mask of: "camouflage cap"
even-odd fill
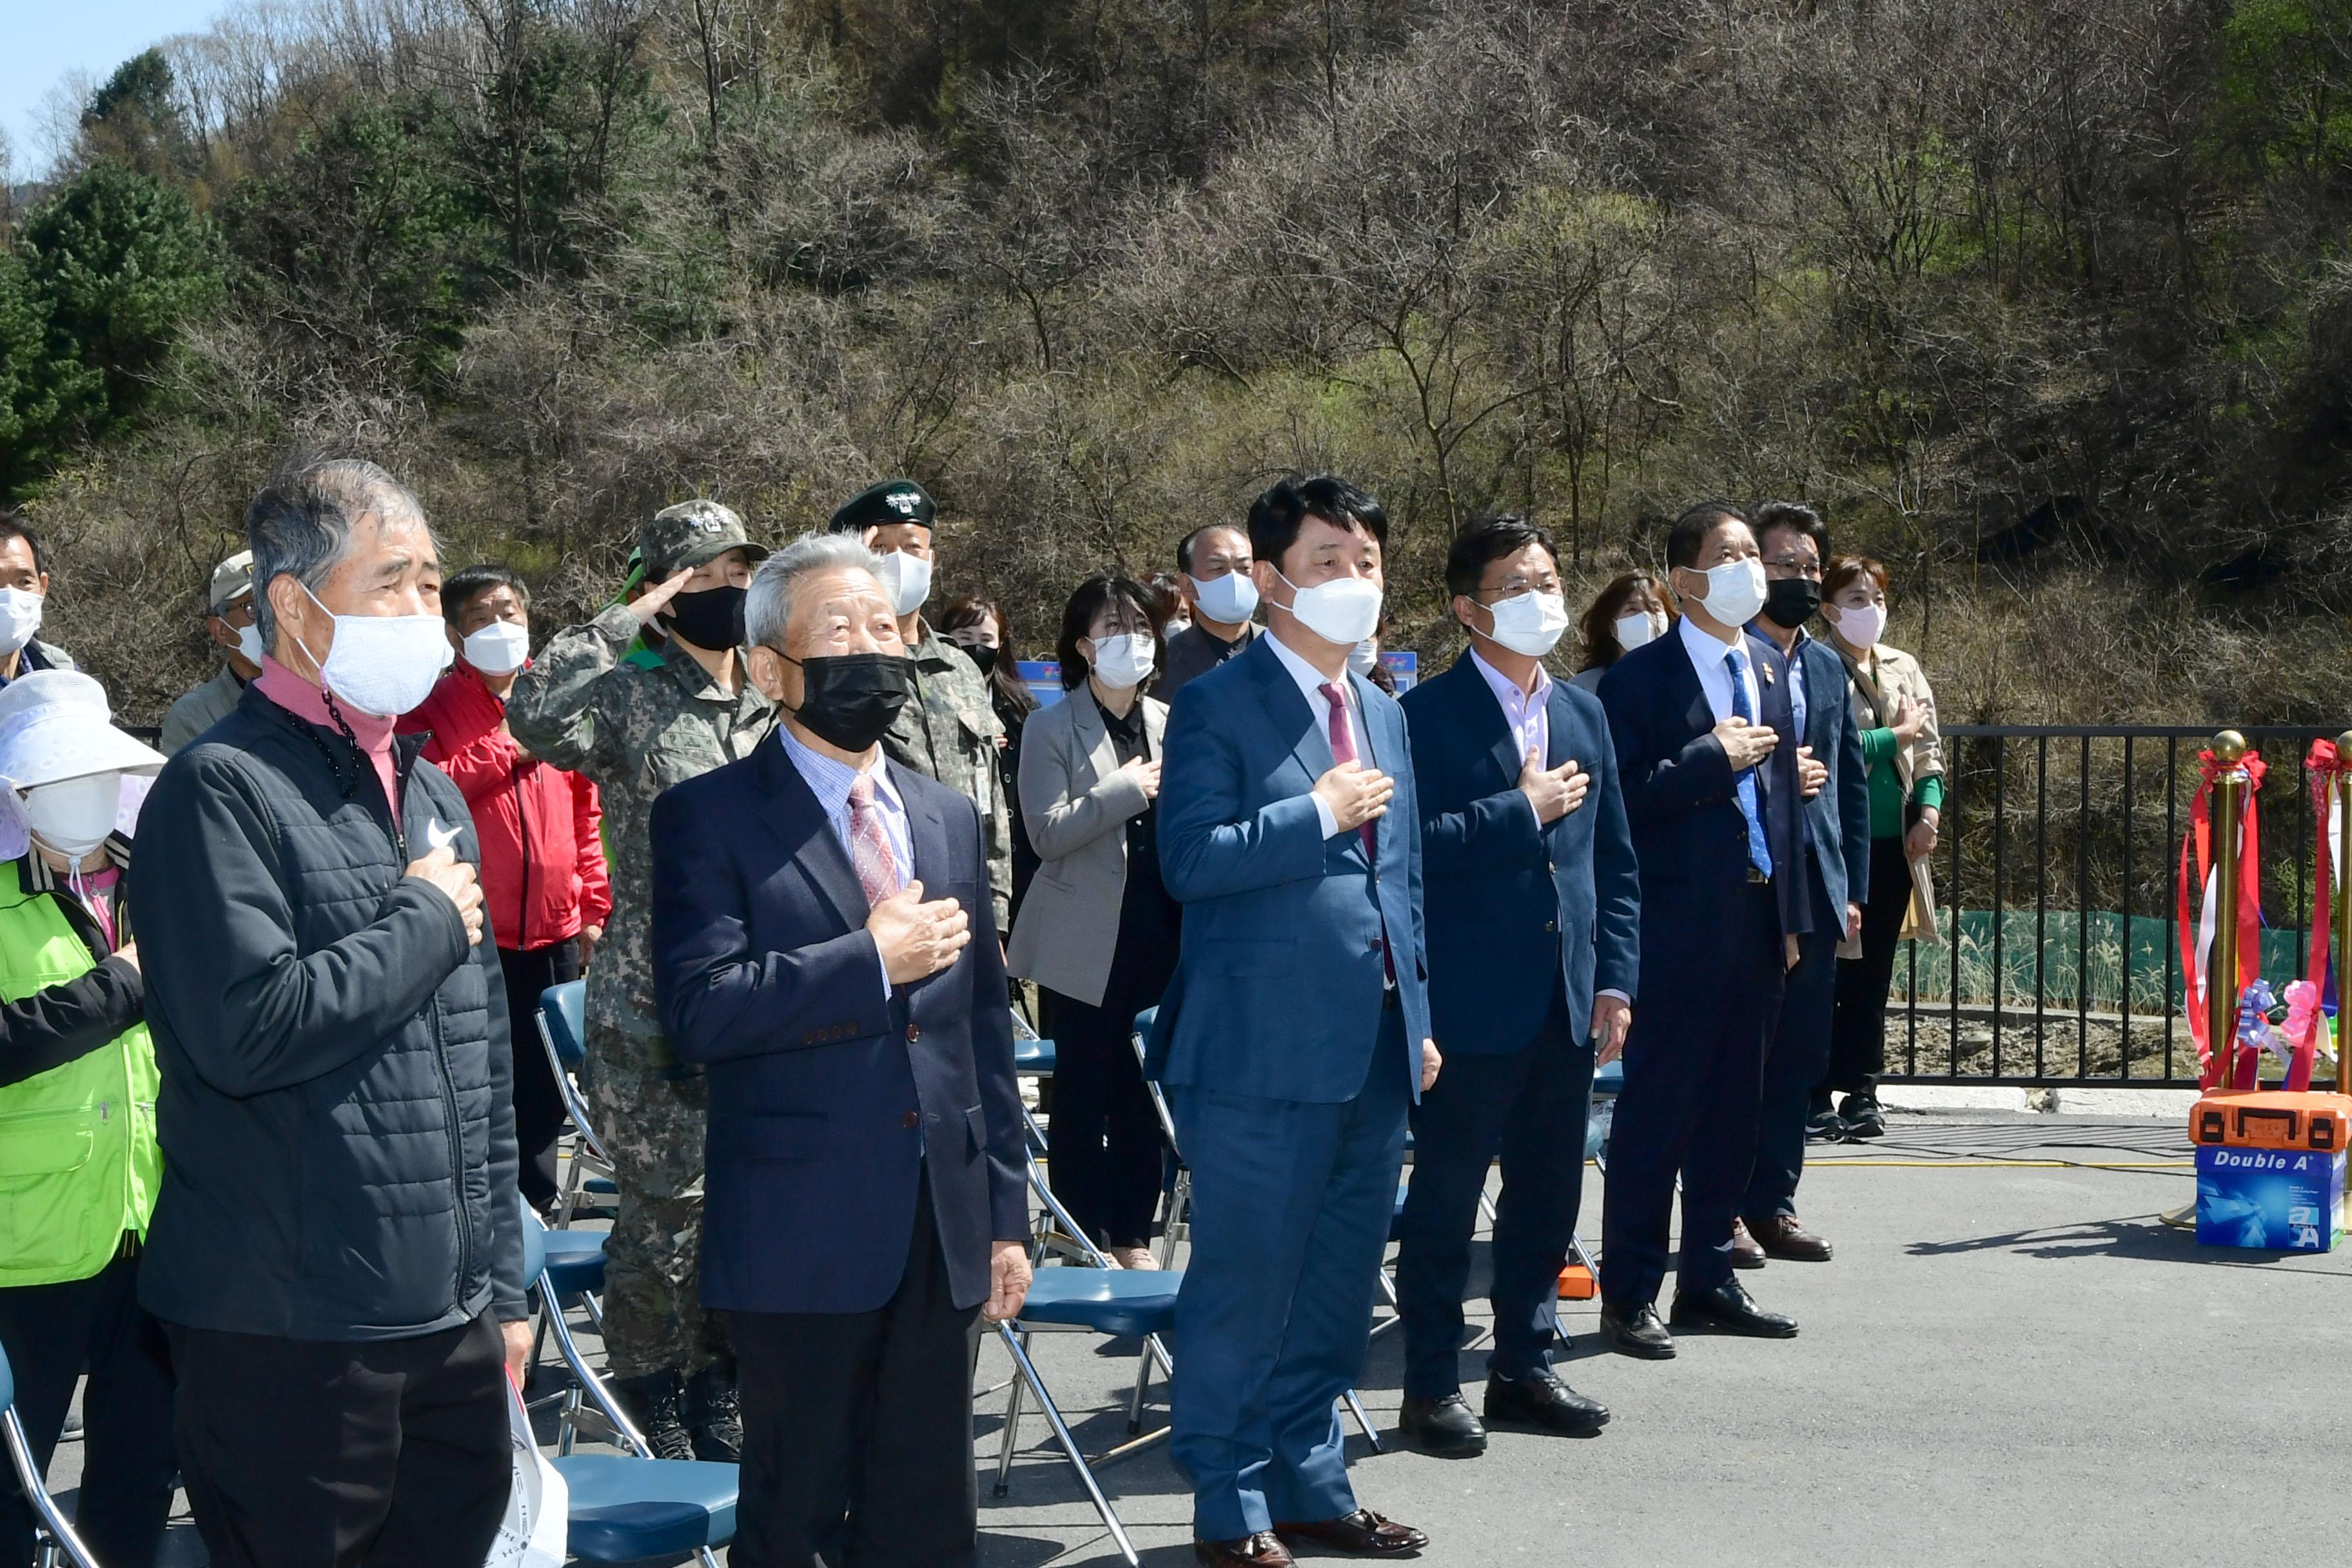
[[[770,551],[750,541],[740,517],[730,508],[709,500],[696,499],[661,510],[639,532],[638,546],[647,584],[659,584],[682,570],[696,568],[733,549],[745,549],[753,563],[764,558]]]
[[[829,519],[828,531],[861,531],[867,527],[910,523],[930,529],[934,526],[935,502],[921,485],[909,479],[893,479],[873,485],[844,503]]]

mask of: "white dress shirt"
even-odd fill
[[[1321,689],[1327,684],[1337,684],[1342,692],[1358,761],[1366,770],[1375,767],[1355,689],[1345,668],[1336,679],[1327,677],[1285,644],[1278,636],[1267,636],[1273,652],[1298,687],[1323,734],[1328,735],[1330,706]],[[1324,838],[1334,837],[1341,831],[1330,806],[1318,793],[1314,798]]]
[[[787,756],[815,795],[854,869],[857,855],[852,837],[853,812],[849,795],[860,770],[819,753],[798,741],[786,724],[779,723],[774,731]],[[913,877],[911,837],[906,807],[878,752],[874,764],[866,772],[874,781],[874,803],[890,850],[898,889],[903,889]],[[893,992],[885,963],[881,981],[886,1000]]]
[[[1694,668],[1716,722],[1734,716],[1732,688],[1727,656],[1737,647],[1743,659],[1742,683],[1744,687],[1750,723],[1759,723],[1761,709],[1753,653],[1745,647],[1745,630],[1735,633],[1735,642],[1726,642],[1699,628],[1694,619],[1686,615],[1678,621],[1678,634]]]
[[[1552,679],[1539,662],[1537,667],[1537,683],[1532,692],[1523,691],[1515,681],[1488,664],[1474,647],[1469,657],[1497,700],[1514,742],[1514,756],[1523,763],[1532,750],[1540,766],[1549,762],[1548,700]]]

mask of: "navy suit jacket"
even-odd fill
[[[1868,887],[1870,847],[1869,794],[1858,729],[1848,695],[1846,668],[1832,647],[1810,637],[1798,644],[1793,663],[1801,662],[1808,698],[1807,726],[1803,742],[1831,771],[1821,793],[1806,804],[1811,854],[1821,890],[1843,934],[1846,904],[1863,902]]]
[[[907,809],[914,867],[927,900],[953,896],[971,918],[971,942],[947,969],[885,994],[877,947],[864,927],[870,909],[849,857],[781,742],[770,740],[746,757],[663,792],[651,809],[653,964],[659,1012],[678,1057],[708,1067],[709,1111],[701,1291],[706,1306],[743,1311],[846,1313],[877,1310],[903,1279],[926,1171],[955,1305],[969,1309],[989,1295],[991,1243],[1028,1233],[1022,1113],[1013,1066],[1011,1018],[977,811],[971,799],[894,763],[886,764]]]
[[[1636,995],[1640,884],[1604,710],[1595,697],[1563,681],[1551,681],[1547,700],[1549,768],[1574,758],[1591,778],[1589,792],[1579,808],[1545,826],[1517,784],[1524,763],[1498,700],[1465,650],[1451,668],[1405,693],[1427,874],[1424,894],[1433,1036],[1446,1054],[1504,1054],[1526,1047],[1542,1026],[1556,989],[1564,989],[1574,1041],[1590,1039],[1591,999],[1600,988]]]
[[[1706,940],[1723,929],[1734,900],[1744,893],[1749,861],[1745,824],[1727,753],[1711,733],[1716,721],[1677,626],[1664,637],[1624,655],[1604,675],[1598,689],[1616,750],[1620,787],[1641,873],[1643,960],[1664,979],[1644,987],[1650,1003],[1658,1004],[1661,987],[1711,984],[1712,973],[1694,971],[1682,961],[1714,958]],[[1803,865],[1797,749],[1786,661],[1776,647],[1752,633],[1742,632],[1761,701],[1758,721],[1776,730],[1780,740],[1757,774],[1781,933],[1803,933],[1811,928],[1810,877],[1790,872]]]
[[[1430,1035],[1422,911],[1421,835],[1405,716],[1393,700],[1349,671],[1371,754],[1361,761],[1392,776],[1396,793],[1376,826],[1377,866],[1368,859],[1358,832],[1324,837],[1311,788],[1335,764],[1324,712],[1314,711],[1265,637],[1179,690],[1168,721],[1157,829],[1164,886],[1184,907],[1180,963],[1160,1004],[1146,1068],[1160,1081],[1255,1098],[1341,1103],[1361,1093],[1380,1036],[1385,987],[1382,932],[1391,946],[1407,1038],[1411,1092],[1418,1100],[1420,1043]]]

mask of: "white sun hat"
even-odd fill
[[[76,670],[48,669],[29,672],[0,689],[0,779],[20,790],[108,772],[152,775],[167,759],[113,725],[105,690],[99,681]]]

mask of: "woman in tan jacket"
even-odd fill
[[[1926,863],[1937,846],[1945,771],[1932,692],[1916,658],[1883,642],[1887,616],[1887,569],[1874,558],[1848,556],[1834,562],[1824,577],[1822,614],[1848,670],[1850,698],[1862,740],[1871,801],[1872,861],[1857,957],[1845,957],[1839,968],[1829,1075],[1815,1093],[1811,1131],[1822,1137],[1875,1138],[1885,1130],[1875,1090],[1885,1066],[1885,1021],[1896,951],[1903,937],[1933,929]],[[1832,1111],[1832,1094],[1844,1096]]]
[[[1135,1014],[1159,1002],[1177,960],[1180,911],[1161,883],[1156,844],[1156,805],[1167,707],[1140,690],[1164,654],[1156,605],[1141,584],[1105,572],[1082,582],[1066,608],[1058,647],[1064,699],[1030,717],[1024,727],[1017,791],[1024,822],[1041,860],[1013,931],[1009,971],[1041,985],[1045,1030],[1057,1046],[1048,1159],[1055,1194],[1095,1242],[1125,1268],[1153,1268],[1150,1232],[1161,1187],[1162,1140],[1130,1038]]]

